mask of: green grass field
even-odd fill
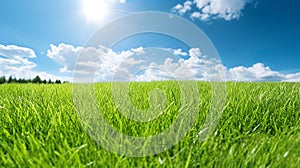
[[[54,85],[16,84],[8,84],[0,85],[0,167],[298,167],[300,163],[300,83],[227,83],[227,96],[225,109],[215,131],[209,137],[205,142],[195,139],[201,129],[210,106],[211,87],[209,83],[199,82],[198,85],[200,98],[199,109],[199,115],[194,125],[187,135],[176,145],[164,152],[153,156],[136,158],[121,156],[106,150],[92,140],[86,133],[78,119],[73,101],[71,84]],[[130,97],[132,103],[139,109],[146,109],[150,107],[147,92],[156,87],[163,89],[166,94],[168,108],[162,116],[150,122],[138,123],[130,120],[120,114],[114,105],[111,93],[111,87],[109,83],[97,84],[96,87],[98,104],[108,122],[121,132],[134,136],[140,136],[155,135],[168,127],[176,117],[177,111],[180,107],[180,99],[178,87],[167,82],[158,82],[154,83],[132,83]]]

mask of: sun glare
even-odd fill
[[[84,14],[89,22],[96,22],[103,21],[107,16],[109,12],[109,6],[106,0],[82,0],[83,6],[83,10]]]

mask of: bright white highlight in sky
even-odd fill
[[[109,3],[105,0],[82,0],[83,8],[83,12],[85,16],[88,21],[89,22],[93,22],[95,23],[103,21],[108,15],[109,13],[109,7],[110,9]]]

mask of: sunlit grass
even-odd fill
[[[0,167],[47,167],[51,166],[60,167],[150,167],[258,167],[298,167],[300,160],[300,83],[227,83],[227,97],[226,106],[221,119],[215,131],[206,141],[202,142],[196,139],[197,135],[201,129],[210,106],[210,83],[199,82],[200,108],[199,115],[193,127],[187,136],[172,148],[160,154],[154,156],[138,158],[124,157],[110,152],[98,145],[86,134],[77,117],[73,102],[71,84],[56,85],[10,84],[0,85]],[[163,115],[148,123],[139,123],[130,120],[123,116],[114,105],[111,93],[111,85],[108,83],[96,85],[98,104],[108,122],[123,133],[135,136],[153,135],[167,128],[176,117],[177,111],[180,106],[180,95],[176,83],[159,82],[155,83],[133,83],[130,87],[131,102],[139,109],[149,109],[149,101],[147,92],[156,87],[165,90],[168,108]]]

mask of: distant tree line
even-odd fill
[[[43,79],[45,80],[42,79],[38,76],[34,77],[33,79],[29,79],[21,78],[18,79],[14,77],[10,76],[9,76],[8,80],[5,76],[0,76],[0,84],[9,83],[24,83],[22,84],[28,83],[45,84],[54,84],[69,83],[66,81],[62,82],[61,80],[57,80],[53,81],[51,79],[47,80]]]

